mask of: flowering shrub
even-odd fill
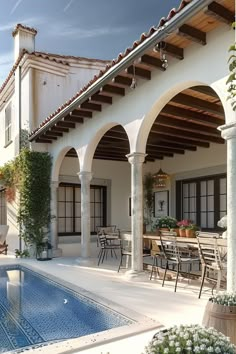
[[[193,224],[193,222],[191,220],[185,219],[183,220],[182,220],[178,222],[177,221],[177,226],[178,226],[183,229],[185,229],[189,227],[189,226]]]
[[[170,228],[168,229],[176,228],[177,226],[177,220],[174,218],[169,216],[165,216],[165,217],[158,218],[156,223],[156,227],[161,228]]]
[[[236,352],[236,347],[230,343],[229,339],[221,333],[212,328],[207,328],[197,325],[182,325],[178,327],[175,326],[165,331],[162,331],[156,334],[155,335],[152,340],[149,344],[145,349],[145,354],[176,354],[174,353],[190,354],[194,353],[203,354],[211,353],[213,354],[220,353],[235,354]]]
[[[222,293],[220,294],[219,294],[210,298],[209,301],[211,301],[211,302],[225,306],[236,306],[236,293]]]

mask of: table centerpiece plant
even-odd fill
[[[177,221],[177,225],[179,228],[179,233],[181,237],[186,237],[186,230],[189,226],[190,228],[190,225],[193,225],[193,222],[191,220],[187,219],[184,219],[182,220],[178,222]]]
[[[219,353],[236,354],[236,348],[225,335],[219,332],[213,328],[208,328],[200,326],[195,324],[196,325],[185,325],[175,326],[165,330],[161,331],[154,335],[153,339],[145,349],[145,354],[178,354],[176,353],[189,354],[196,353],[201,354],[205,354],[210,353],[214,354]]]
[[[159,217],[156,222],[155,226],[159,229],[166,229],[168,230],[177,228],[177,220],[173,217],[167,216],[163,216],[165,217]]]

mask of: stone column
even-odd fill
[[[139,273],[143,271],[143,256],[142,258],[143,250],[143,174],[142,172],[143,168],[143,164],[146,154],[136,152],[131,154],[127,155],[128,160],[131,165],[131,214],[132,246],[131,270],[128,274],[134,275]]]
[[[227,292],[236,292],[236,216],[236,153],[236,123],[231,123],[220,127],[221,132],[222,136],[227,142]]]
[[[62,252],[58,248],[58,188],[59,182],[57,181],[52,181],[51,184],[51,215],[52,217],[50,227],[50,241],[52,245],[53,249],[53,256],[56,257],[61,256]]]
[[[81,183],[81,257],[84,258],[88,258],[90,255],[90,182],[92,178],[92,173],[87,171],[82,171],[78,173]]]

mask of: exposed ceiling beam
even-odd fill
[[[156,139],[151,138],[148,138],[147,145],[148,146],[154,147],[158,149],[160,146],[160,148],[164,147],[170,149],[174,148],[176,150],[181,150],[179,151],[186,150],[195,151],[197,150],[196,146],[189,145],[185,145],[178,141],[173,143],[169,141],[160,141]]]
[[[101,112],[102,110],[102,106],[99,104],[97,104],[89,102],[85,102],[81,104],[80,107],[80,108],[89,110],[94,111]]]
[[[114,94],[122,96],[125,96],[125,89],[121,87],[108,84],[106,85],[105,85],[101,88],[101,92],[107,93]]]
[[[112,97],[103,95],[97,93],[97,94],[92,95],[89,99],[89,101],[91,101],[103,103],[108,104],[112,104]]]
[[[144,55],[140,58],[140,63],[146,64],[156,68],[162,71],[165,71],[166,69],[162,67],[162,63],[163,64],[161,60],[159,59],[146,54]]]
[[[168,104],[162,109],[161,114],[167,114],[173,116],[178,119],[187,120],[193,123],[205,125],[214,127],[218,127],[218,126],[223,124],[225,120],[218,117],[217,118],[201,113],[182,108]]]
[[[206,95],[212,97],[219,99],[219,97],[215,91],[208,86],[199,85],[199,86],[190,87],[189,89],[193,90],[193,91],[201,93]]]
[[[160,133],[160,134],[173,136],[177,138],[185,138],[187,134],[187,137],[193,140],[205,142],[211,142],[215,143],[224,144],[224,139],[223,139],[220,137],[218,137],[206,136],[200,133],[196,133],[190,132],[187,133],[180,128],[180,129],[173,128],[161,126],[159,125],[153,125],[152,130],[152,132]]]
[[[184,49],[176,46],[172,44],[165,42],[160,42],[163,43],[162,48],[162,52],[176,58],[181,60],[184,59]]]
[[[153,124],[158,125],[159,125],[181,129],[185,131],[193,132],[197,132],[202,134],[211,136],[220,137],[221,135],[219,131],[215,128],[204,126],[190,122],[185,121],[183,120],[179,120],[174,118],[166,117],[162,115],[159,115],[155,123]]]
[[[70,122],[60,121],[56,123],[56,126],[68,128],[75,128],[76,126],[76,124],[72,122]]]
[[[133,64],[132,66],[128,67],[126,70],[127,73],[131,75],[134,75],[139,76],[144,79],[151,80],[151,71],[135,66],[135,68],[134,68]]]
[[[212,3],[208,5],[208,9],[205,12],[206,14],[215,18],[219,21],[224,23],[231,24],[235,21],[235,14],[220,4],[214,1]]]
[[[128,77],[120,75],[117,75],[116,77],[112,79],[112,82],[119,84],[123,86],[127,86],[130,87],[132,83],[132,79]]]
[[[178,140],[179,139],[175,139],[175,143],[177,143],[179,140],[180,144],[182,144],[196,146],[207,148],[209,148],[210,144],[211,143],[203,141],[197,140],[193,140],[189,135],[187,136],[180,136],[182,137]],[[162,134],[159,130],[159,132],[156,132],[150,133],[150,138],[157,139],[160,141],[174,142],[172,137],[173,135],[165,133],[166,134]]]
[[[179,149],[169,148],[161,147],[163,146],[156,147],[149,145],[147,145],[146,149],[148,154],[150,152],[164,153],[169,152],[169,153],[184,154],[184,149]]]
[[[49,131],[58,132],[69,132],[69,129],[67,128],[61,127],[55,125],[55,126],[52,127],[47,131],[51,132]]]
[[[206,33],[199,30],[193,27],[186,24],[183,24],[178,30],[177,34],[186,38],[191,41],[202,44],[202,45],[206,45]]]
[[[70,111],[70,115],[77,116],[77,117],[92,118],[92,112],[85,110],[80,109],[77,109],[73,110],[71,113]]]
[[[65,117],[64,116],[64,121],[67,122],[67,121],[69,122],[80,123],[84,123],[84,118],[80,117],[76,115],[69,115]]]
[[[218,105],[214,103],[206,101],[205,100],[194,97],[181,93],[179,93],[171,99],[171,102],[173,102],[187,106],[188,106],[201,110],[207,111],[207,112],[215,114],[224,118],[224,111],[222,105]]]

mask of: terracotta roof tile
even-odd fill
[[[58,54],[50,53],[40,51],[36,51],[33,53],[44,56],[59,58],[64,59],[70,59],[81,60],[92,62],[99,62],[104,63],[111,62],[111,60],[98,59],[94,58],[90,58],[77,56],[67,55]]]
[[[14,37],[18,31],[18,29],[24,29],[31,32],[36,35],[37,34],[37,30],[36,29],[25,26],[19,23],[18,23],[12,33],[13,38]]]

